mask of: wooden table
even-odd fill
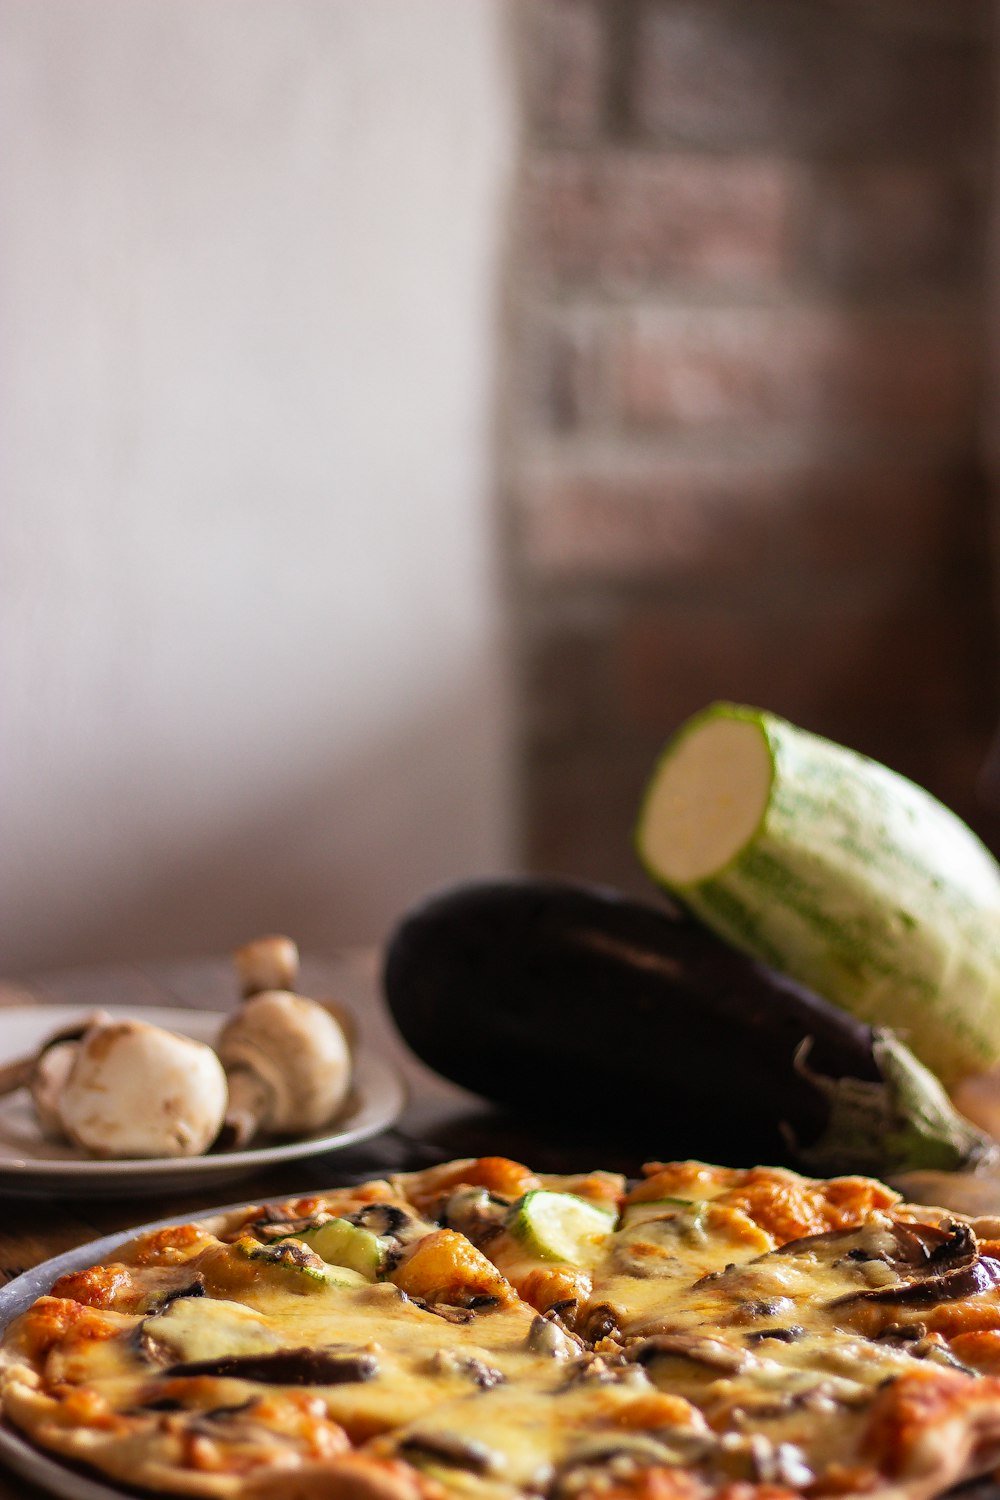
[[[398,1039],[380,997],[375,955],[356,952],[325,962],[307,960],[303,966],[302,993],[341,998],[352,1008],[366,1043],[397,1063],[405,1078],[410,1097],[397,1124],[373,1139],[344,1151],[272,1167],[231,1186],[169,1196],[108,1200],[88,1199],[47,1201],[4,1196],[0,1178],[0,1284],[54,1255],[101,1236],[170,1215],[198,1213],[222,1202],[283,1197],[464,1155],[499,1153],[527,1160],[544,1171],[584,1170],[599,1165],[635,1172],[639,1161],[599,1150],[596,1136],[563,1138],[502,1114],[463,1089],[450,1085],[421,1065]],[[79,971],[42,976],[17,986],[0,986],[0,1027],[5,1005],[78,1004],[82,1012],[100,1005],[162,1005],[228,1011],[238,1000],[228,961],[211,961]],[[43,1500],[42,1492],[0,1468],[0,1500]]]

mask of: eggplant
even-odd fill
[[[218,1358],[175,1364],[164,1372],[164,1378],[207,1375],[280,1385],[328,1385],[365,1382],[375,1378],[379,1372],[378,1360],[370,1352],[350,1349],[317,1349],[309,1347],[280,1349],[260,1354],[223,1356]]]
[[[406,913],[388,942],[383,977],[387,1005],[402,1036],[419,1058],[443,1076],[526,1116],[560,1122],[566,1131],[598,1128],[610,1139],[643,1135],[647,1151],[746,1164],[767,1160],[823,1172],[858,1171],[880,1175],[922,1167],[950,1170],[977,1165],[995,1156],[993,1143],[954,1110],[939,1083],[892,1033],[868,1026],[796,983],[742,954],[680,911],[641,903],[603,888],[553,880],[471,882],[447,890]]]

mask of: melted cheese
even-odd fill
[[[264,1316],[240,1303],[199,1297],[186,1297],[171,1302],[166,1309],[146,1324],[151,1345],[162,1352],[166,1360],[174,1363],[208,1361],[228,1356],[254,1354],[272,1350],[281,1345],[281,1335]]]
[[[595,1292],[617,1307],[624,1332],[635,1339],[665,1334],[676,1340],[676,1351],[650,1357],[648,1369],[657,1386],[685,1396],[700,1408],[714,1427],[752,1428],[773,1443],[795,1443],[817,1474],[833,1459],[843,1460],[861,1434],[863,1409],[883,1383],[920,1365],[905,1343],[874,1343],[860,1338],[851,1326],[852,1298],[871,1289],[876,1266],[881,1286],[900,1276],[883,1261],[854,1259],[851,1255],[876,1254],[883,1245],[891,1222],[877,1215],[865,1229],[801,1242],[684,1282],[678,1265],[659,1284],[659,1301],[648,1283],[615,1275],[595,1284]],[[697,1340],[708,1332],[715,1346],[699,1358]],[[693,1340],[690,1356],[683,1352],[683,1340]]]
[[[394,1434],[385,1450],[403,1453],[440,1477],[447,1477],[449,1448],[460,1465],[463,1448],[468,1450],[471,1463],[479,1462],[486,1477],[501,1480],[517,1489],[541,1490],[572,1455],[605,1436],[607,1449],[627,1448],[631,1414],[644,1404],[647,1417],[655,1410],[649,1398],[656,1395],[643,1372],[636,1370],[613,1382],[572,1383],[565,1374],[538,1367],[515,1385],[498,1387],[458,1400]],[[700,1431],[701,1423],[693,1410],[688,1423],[678,1420],[679,1413],[666,1406],[659,1415],[669,1426],[692,1434]],[[671,1453],[664,1439],[664,1459]]]

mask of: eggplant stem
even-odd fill
[[[807,1064],[812,1039],[805,1038],[794,1055],[794,1069],[826,1098],[830,1113],[824,1133],[812,1145],[803,1147],[786,1124],[781,1127],[791,1149],[808,1169],[824,1176],[846,1170],[880,1176],[924,1168],[947,1171],[978,1169],[998,1161],[999,1145],[956,1111],[940,1082],[889,1029],[874,1029],[871,1049],[883,1081],[871,1082],[849,1077],[834,1079],[813,1071]]]

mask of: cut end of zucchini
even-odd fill
[[[679,887],[697,883],[721,871],[754,836],[768,808],[773,776],[773,762],[766,734],[760,723],[720,704],[691,723],[671,746],[654,775],[641,814],[637,835],[638,854],[660,882]]]

